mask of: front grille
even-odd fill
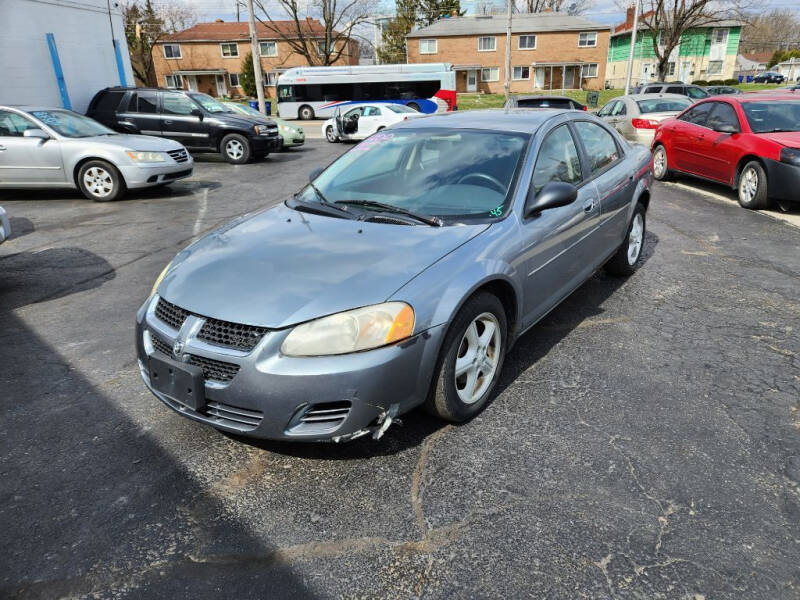
[[[192,169],[188,169],[182,171],[166,174],[163,176],[163,180],[171,179],[175,179],[184,177],[192,175]]]
[[[213,418],[219,424],[245,431],[255,429],[261,422],[263,418],[263,412],[233,406],[218,402],[208,401],[204,409],[199,412],[205,416]]]
[[[166,153],[177,162],[180,163],[186,162],[188,159],[188,152],[184,149],[175,150],[169,151]]]
[[[157,318],[171,327],[179,330],[190,313],[188,311],[168,302],[160,297],[155,310],[155,314]]]
[[[172,349],[170,345],[166,342],[157,336],[151,334],[151,339],[154,349],[166,355],[171,357],[172,353]]]
[[[187,363],[202,368],[205,380],[214,381],[224,383],[230,382],[239,371],[239,365],[195,355],[187,355]]]
[[[240,350],[249,351],[255,347],[268,330],[265,328],[240,324],[208,318],[198,334],[198,338],[212,344]]]

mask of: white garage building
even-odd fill
[[[135,85],[118,2],[103,0],[0,0],[0,104],[28,104],[69,107],[83,114],[94,94],[101,88],[120,85]]]

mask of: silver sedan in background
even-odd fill
[[[39,188],[62,187],[78,188],[90,199],[97,201],[110,201],[121,197],[127,189],[149,187],[166,184],[191,175],[193,168],[193,159],[179,142],[151,136],[119,134],[92,119],[66,109],[39,107],[16,107],[0,105],[0,188]]]
[[[11,234],[11,230],[10,221],[5,210],[0,206],[0,243],[4,242],[5,240],[9,238]]]
[[[648,146],[651,145],[655,132],[661,121],[674,116],[693,104],[693,100],[685,96],[677,94],[637,94],[618,97],[607,103],[597,114],[601,118],[614,127],[628,140]]]

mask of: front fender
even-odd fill
[[[65,168],[65,172],[71,177],[70,182],[77,186],[77,175],[76,170],[78,166],[87,160],[94,159],[104,160],[117,167],[121,165],[128,165],[133,164],[127,156],[125,156],[122,150],[116,151],[98,146],[98,147],[85,150],[78,152],[74,152],[70,149],[63,149],[63,157]]]

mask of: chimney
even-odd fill
[[[548,13],[553,11],[552,10],[550,7],[546,7],[542,12]]]
[[[626,11],[626,18],[625,25],[628,27],[632,27],[633,23],[635,8],[634,6],[629,6]]]
[[[223,19],[219,18],[215,19],[215,22],[218,23],[223,23],[224,21]]]

